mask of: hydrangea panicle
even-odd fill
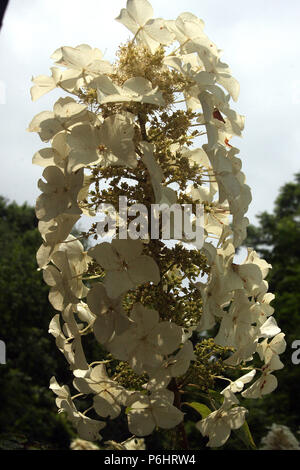
[[[242,136],[245,118],[230,107],[238,99],[239,86],[228,65],[220,61],[221,52],[205,33],[203,21],[191,13],[183,13],[173,20],[157,19],[148,0],[129,0],[116,19],[133,33],[132,39],[120,46],[114,64],[105,60],[100,50],[85,44],[59,47],[52,55],[54,66],[49,77],[42,75],[32,79],[31,98],[35,100],[56,88],[69,95],[57,100],[52,111],[42,111],[32,119],[27,130],[37,133],[47,146],[34,154],[33,162],[44,169],[38,185],[41,192],[35,207],[43,242],[36,257],[50,290],[49,300],[57,312],[48,327],[73,374],[73,385],[77,392],[72,396],[69,387],[59,385],[53,376],[50,383],[60,412],[65,412],[82,440],[101,440],[100,432],[113,443],[113,436],[106,436],[106,421],[125,413],[128,421],[129,440],[148,435],[158,429],[178,428],[173,448],[188,448],[183,407],[188,402],[191,390],[200,391],[199,400],[205,398],[210,407],[197,403],[195,409],[206,410],[196,425],[199,438],[208,437],[208,446],[219,447],[226,443],[232,431],[245,426],[247,411],[242,402],[244,398],[259,398],[272,392],[278,386],[275,372],[283,367],[279,357],[286,347],[284,336],[276,322],[266,279],[270,266],[249,247],[246,259],[240,264],[235,263],[235,253],[245,239],[248,222],[246,215],[251,199],[251,190],[247,184],[238,150],[230,139]],[[175,245],[151,237],[151,223],[146,237],[140,239],[123,239],[118,229],[112,241],[103,241],[97,231],[97,214],[102,204],[109,204],[121,219],[117,204],[120,196],[126,196],[129,203],[142,205],[149,214],[152,204],[179,205],[190,204],[194,219],[198,205],[203,209],[204,243],[202,248],[195,248],[187,237],[179,241],[175,236],[176,223],[172,222]],[[88,230],[70,233],[82,215],[91,222]],[[97,344],[99,356],[87,357],[85,346],[90,338]],[[133,223],[133,214],[129,211],[126,216]],[[90,405],[85,411],[81,408],[88,400]]]

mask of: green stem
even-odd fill
[[[180,392],[175,378],[172,378],[172,379],[168,387],[168,389],[172,391],[174,394],[174,401],[173,405],[179,409],[181,412],[181,394]],[[179,437],[181,437],[181,441],[180,443],[181,447],[185,450],[189,450],[189,445],[185,429],[184,422],[181,422],[177,427],[179,431]]]

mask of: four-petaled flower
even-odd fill
[[[135,287],[146,282],[152,282],[157,285],[160,280],[160,274],[159,269],[156,263],[150,256],[142,255],[143,247],[143,243],[139,240],[134,240],[130,239],[124,240],[115,239],[110,243],[105,242],[97,245],[89,250],[89,255],[98,262],[101,267],[106,271],[106,276],[104,282],[108,296],[112,298],[116,298],[122,294]]]

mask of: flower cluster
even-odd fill
[[[235,263],[235,252],[245,239],[248,220],[245,216],[251,199],[250,187],[246,184],[238,149],[229,142],[235,136],[241,136],[245,119],[231,108],[231,98],[236,101],[239,94],[239,84],[232,76],[228,65],[220,61],[220,51],[204,32],[204,22],[190,13],[183,13],[175,20],[154,19],[152,7],[147,0],[127,0],[127,7],[123,9],[117,19],[134,34],[133,39],[121,46],[115,64],[104,60],[101,51],[84,44],[59,48],[53,54],[52,76],[36,76],[31,92],[33,101],[57,87],[74,96],[57,99],[52,111],[43,111],[33,118],[28,129],[50,145],[34,155],[32,162],[45,168],[37,186],[42,190],[35,207],[43,242],[37,254],[38,264],[50,289],[49,301],[58,312],[51,321],[49,330],[67,361],[74,376],[73,386],[78,391],[73,397],[68,386],[60,386],[53,376],[50,387],[57,396],[56,401],[59,411],[66,413],[83,440],[97,440],[108,419],[114,419],[126,411],[130,433],[135,436],[147,436],[157,428],[170,429],[179,426],[182,432],[184,417],[181,398],[190,377],[197,377],[193,365],[202,360],[216,361],[215,351],[224,351],[219,375],[210,375],[219,398],[211,400],[211,391],[200,386],[212,408],[196,425],[201,434],[209,438],[208,446],[223,446],[232,431],[244,426],[247,409],[240,404],[237,394],[247,398],[260,398],[276,389],[277,380],[273,372],[284,367],[278,356],[285,350],[284,336],[274,318],[266,277],[271,266],[249,247],[247,258],[240,264]],[[97,208],[103,201],[115,205],[116,197],[123,194],[149,208],[152,203],[203,205],[204,211],[204,246],[197,254],[188,239],[180,242],[180,249],[167,247],[159,240],[139,240],[115,238],[112,242],[80,243],[89,237],[96,239]],[[99,358],[90,362],[84,352],[83,337],[92,334],[99,345]],[[82,214],[92,219],[91,229],[76,237],[70,233]],[[141,387],[126,387],[121,379],[127,370],[144,381]],[[213,345],[208,355],[194,354],[201,349],[203,335],[213,337]],[[81,407],[81,398],[92,403],[84,412]]]
[[[261,440],[261,445],[260,450],[300,450],[299,442],[296,437],[288,427],[284,425],[280,425],[273,423],[268,432]]]

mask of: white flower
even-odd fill
[[[100,104],[119,102],[136,102],[152,104],[158,106],[164,106],[165,102],[163,98],[162,93],[157,87],[153,88],[150,81],[142,77],[137,77],[131,78],[125,81],[121,87],[117,85],[107,76],[104,75],[99,77],[90,84],[91,87],[95,87],[97,90],[97,99]]]
[[[77,410],[71,398],[68,388],[64,386],[60,387],[54,377],[52,377],[50,383],[50,389],[52,389],[54,393],[58,395],[56,402],[59,412],[63,412],[67,413],[69,419],[76,428],[80,438],[85,440],[90,441],[100,440],[101,438],[99,431],[105,427],[107,423],[92,419],[77,411]]]
[[[161,389],[154,392],[148,396],[141,393],[134,393],[128,402],[129,409],[128,414],[128,424],[130,432],[138,436],[145,436],[151,434],[156,426],[166,429],[170,429],[178,425],[183,420],[184,414],[177,408],[173,406],[174,396],[173,392],[165,389]]]
[[[238,99],[240,88],[238,81],[231,75],[231,71],[227,64],[222,62],[218,57],[216,61],[210,61],[209,65],[207,64],[206,68],[207,72],[208,72],[216,77],[216,81],[228,91],[232,97],[234,101],[237,101]]]
[[[234,366],[239,364],[243,361],[247,362],[253,359],[253,354],[256,352],[258,339],[257,337],[257,333],[254,329],[247,333],[247,340],[241,343],[233,354],[229,358],[224,361],[227,365]]]
[[[191,13],[186,12],[179,15],[175,22],[169,22],[168,25],[170,29],[174,32],[178,41],[182,44],[195,39],[200,39],[198,38],[204,39],[205,35],[203,31],[204,27],[204,21],[200,19]]]
[[[127,4],[126,9],[122,9],[119,16],[115,19],[123,24],[135,35],[137,40],[150,49],[153,54],[160,44],[168,45],[173,41],[174,35],[167,29],[166,24],[161,18],[152,20],[153,14],[153,10],[151,4],[146,0],[127,0]]]
[[[96,283],[90,290],[87,296],[87,302],[90,309],[96,316],[96,319],[93,325],[93,330],[97,341],[101,344],[106,344],[114,334],[119,335],[125,331],[129,327],[130,323],[128,318],[125,313],[124,309],[122,307],[122,298],[118,296],[115,300],[108,297],[105,288],[102,283]]]
[[[75,388],[82,393],[87,394],[94,394],[93,404],[95,410],[98,415],[102,417],[109,417],[114,420],[121,413],[121,405],[125,406],[128,398],[128,392],[119,384],[108,377],[104,364],[100,364],[87,371],[77,370],[74,371],[75,378],[73,383]]]
[[[198,327],[198,331],[202,331],[212,329],[216,322],[215,317],[222,316],[224,311],[223,308],[227,306],[231,300],[233,295],[230,291],[225,291],[222,284],[222,280],[219,276],[215,275],[213,269],[210,274],[212,274],[211,279],[208,284],[206,284],[199,282],[194,285],[200,290],[202,298],[203,303],[203,307],[200,321]]]
[[[254,326],[252,326],[255,320],[252,313],[252,305],[246,294],[243,290],[236,290],[234,294],[233,301],[230,306],[228,312],[224,312],[218,334],[215,338],[215,342],[223,346],[232,346],[238,348],[247,344],[252,343],[254,334],[256,330]]]
[[[300,446],[298,441],[294,435],[288,427],[284,425],[280,425],[273,423],[271,427],[266,436],[262,437],[260,450],[300,450]]]
[[[49,295],[49,300],[56,310],[62,310],[70,304],[74,304],[78,303],[80,299],[86,296],[88,290],[82,282],[79,276],[81,269],[86,266],[86,260],[83,260],[83,264],[81,263],[72,262],[72,259],[68,257],[67,253],[63,251],[56,251],[52,256],[52,260],[55,265],[56,266],[50,265],[45,268],[43,274],[45,282],[51,287]]]
[[[86,263],[87,259],[87,255],[83,251],[83,247],[79,240],[78,240],[72,235],[68,235],[65,239],[65,243],[61,243],[59,242],[53,246],[43,243],[40,247],[38,251],[36,256],[38,264],[41,269],[45,268],[52,258],[52,255],[57,251],[66,251],[70,257],[77,258],[77,261],[75,258],[75,263],[78,267],[78,262],[83,271],[87,266]],[[81,264],[84,259],[85,263]]]
[[[163,173],[154,156],[154,145],[143,141],[139,144],[143,153],[142,159],[149,173],[153,189],[155,196],[155,200],[156,204],[165,204],[170,205],[174,204],[177,200],[177,196],[176,192],[172,189],[168,187],[163,186],[162,183],[164,177]]]
[[[235,265],[234,268],[241,278],[244,284],[245,288],[250,295],[255,295],[259,290],[263,280],[267,275],[271,265],[264,260],[259,258],[256,252],[250,248],[248,248],[248,253],[247,257],[244,262],[240,265]]]
[[[204,205],[204,228],[208,236],[212,234],[218,237],[221,235],[224,225],[228,225],[229,221],[229,207],[224,204],[220,205],[218,202],[213,202],[214,195],[217,191],[217,184],[213,182],[214,183],[210,183],[209,187],[201,186],[196,187],[193,185],[188,186],[187,190],[187,194],[194,202],[199,203]]]
[[[141,438],[140,439],[136,438],[131,438],[131,439],[126,441],[124,444],[125,449],[130,450],[144,450],[146,449],[145,440]]]
[[[94,322],[96,317],[95,316],[90,310],[85,302],[81,301],[74,306],[74,311],[77,313],[80,320],[88,324],[90,324]]]
[[[48,141],[60,132],[68,129],[77,122],[85,119],[84,114],[86,110],[86,105],[80,104],[70,97],[58,99],[53,108],[53,112],[47,111],[43,111],[35,116],[29,125],[28,130],[30,132],[37,132],[39,135],[42,141]]]
[[[268,394],[272,392],[277,388],[278,382],[276,377],[271,373],[274,371],[283,368],[283,364],[280,360],[278,354],[273,354],[269,360],[261,369],[262,373],[259,379],[254,382],[249,388],[242,392],[242,396],[246,398],[260,398],[264,395]]]
[[[160,279],[160,275],[158,267],[154,260],[150,256],[142,255],[143,245],[141,241],[132,239],[122,240],[114,239],[111,244],[106,242],[97,245],[89,250],[89,255],[96,260],[99,264],[106,272],[106,276],[104,282],[108,296],[114,299],[118,297],[122,294],[138,285],[151,281],[157,284]]]
[[[117,359],[128,361],[130,365],[136,372],[141,373],[150,369],[150,371],[157,367],[162,363],[164,355],[170,354],[178,348],[181,342],[182,334],[181,328],[172,322],[165,321],[159,322],[159,317],[158,312],[152,309],[146,308],[141,303],[136,303],[133,307],[130,316],[132,322],[129,328],[123,333],[115,337],[106,347]]]
[[[269,338],[274,336],[278,334],[281,330],[278,326],[276,321],[274,317],[270,316],[262,325],[259,330],[259,336],[262,337]]]
[[[61,70],[56,67],[52,67],[51,69],[52,73],[51,77],[43,75],[40,75],[34,78],[32,78],[32,80],[34,84],[31,88],[30,90],[32,101],[36,101],[40,97],[56,88],[60,77],[60,71]]]
[[[110,153],[118,158],[117,164],[128,166],[132,168],[136,168],[137,160],[133,141],[134,133],[134,128],[132,124],[132,117],[129,113],[126,115],[121,115],[119,114],[111,116],[105,119],[100,129],[102,144],[105,145]]]
[[[74,318],[72,310],[68,307],[66,310],[65,314],[67,321],[63,326],[63,331],[60,325],[60,319],[59,314],[55,315],[51,321],[49,325],[49,332],[54,336],[56,340],[56,344],[58,348],[64,355],[69,364],[72,370],[77,369],[87,369],[88,367],[82,345],[78,327]]]
[[[133,141],[134,131],[129,115],[124,115],[118,114],[106,118],[101,125],[96,127],[86,123],[79,124],[73,127],[70,134],[67,137],[67,143],[70,149],[68,160],[69,164],[69,168],[73,171],[86,166],[97,163],[104,167],[111,165],[117,165],[128,166],[133,168],[137,165]]]
[[[277,378],[273,375],[269,373],[267,374],[262,374],[262,376],[252,385],[243,392],[242,391],[242,396],[245,398],[260,398],[264,395],[268,394],[274,391],[277,387],[278,383]]]
[[[45,244],[50,247],[51,251],[52,252],[57,244],[64,242],[70,233],[74,225],[78,220],[80,216],[78,215],[62,214],[47,222],[43,221],[39,221],[38,228],[40,232]]]
[[[277,355],[281,354],[285,351],[286,347],[285,334],[283,333],[278,333],[269,343],[267,338],[259,344],[257,350],[260,356],[261,360],[265,360],[266,364],[267,363],[272,359],[273,355]]]
[[[236,380],[230,383],[230,384],[220,393],[224,395],[226,390],[230,390],[233,393],[241,392],[243,389],[245,384],[251,382],[256,373],[255,369],[251,370],[251,371],[240,377]]]
[[[71,441],[70,448],[72,450],[100,450],[99,447],[91,442],[81,439],[77,438]]]
[[[231,430],[239,429],[244,424],[247,411],[244,407],[236,406],[239,402],[231,391],[229,390],[224,392],[224,401],[221,407],[216,411],[209,414],[208,417],[198,422],[196,426],[202,434],[204,436],[209,436],[209,441],[206,446],[213,447],[218,447],[223,445],[228,439],[231,433]]]
[[[88,45],[82,44],[75,47],[75,48],[67,46],[59,48],[52,54],[51,58],[58,64],[68,68],[76,75],[74,72],[77,72],[77,79],[82,75],[87,82],[99,74],[112,72],[112,66],[108,61],[104,61],[102,57],[102,53],[98,48],[93,49]],[[81,80],[79,84],[84,84],[85,82]]]
[[[186,341],[182,346],[180,350],[173,356],[169,356],[158,368],[148,369],[148,373],[151,379],[142,387],[146,389],[152,391],[163,388],[166,388],[173,377],[180,377],[184,375],[187,371],[190,365],[190,363],[196,359],[195,356],[192,341]]]
[[[69,149],[66,143],[66,132],[62,131],[54,136],[51,143],[52,147],[49,147],[41,149],[33,155],[32,163],[44,167],[53,166],[57,166],[64,170],[65,161],[69,152]]]
[[[38,185],[39,189],[43,192],[38,198],[36,204],[36,215],[39,220],[48,221],[62,214],[70,214],[74,215],[81,214],[81,210],[78,206],[77,201],[77,196],[83,182],[83,172],[81,171],[69,174],[64,174],[60,169],[55,166],[48,166],[43,173],[43,178],[47,181],[46,183],[41,179],[39,180]]]
[[[223,244],[223,246],[217,249],[217,254],[212,264],[212,277],[214,276],[219,277],[223,288],[222,287],[223,292],[231,292],[235,290],[242,289],[243,285],[242,281],[236,272],[233,262],[235,251],[234,247],[230,239]]]

